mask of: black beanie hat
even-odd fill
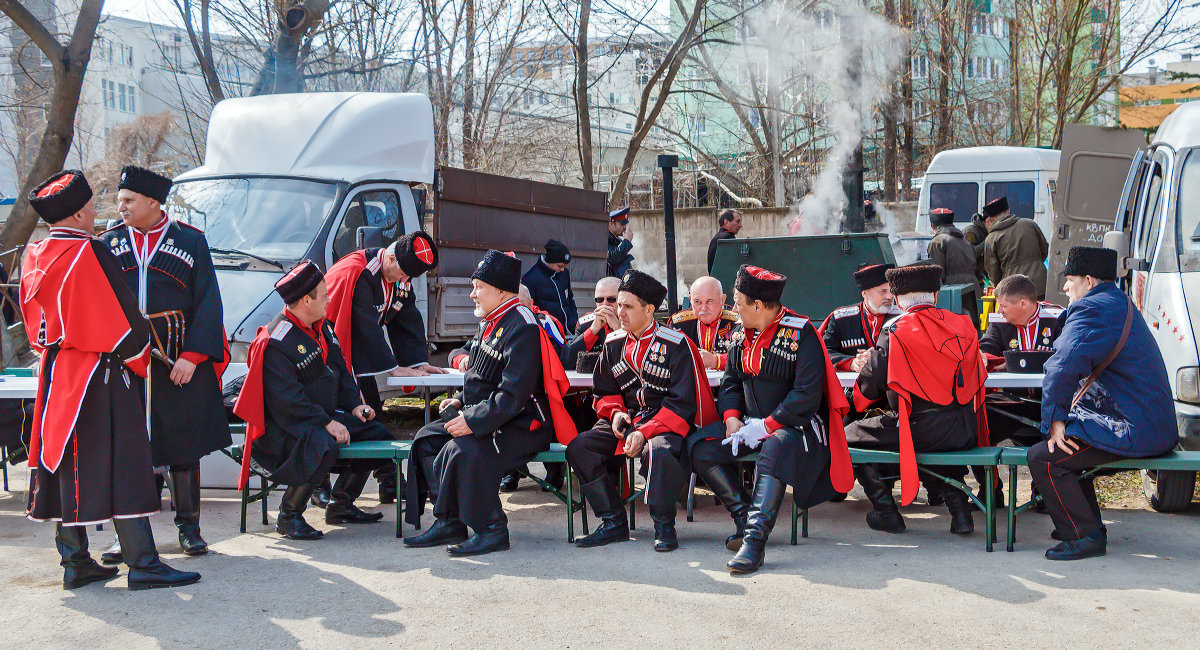
[[[997,216],[1009,210],[1009,205],[1006,197],[1000,197],[986,204],[983,209],[984,218],[989,218]]]
[[[28,199],[31,206],[47,224],[54,224],[79,212],[94,195],[82,171],[76,170],[67,170],[54,175],[29,192]]]
[[[131,165],[122,168],[118,189],[127,189],[151,198],[161,203],[165,203],[168,194],[173,184],[172,180],[165,176],[141,167]]]
[[[323,273],[311,260],[303,260],[273,285],[276,291],[282,298],[285,304],[292,304],[311,292],[323,279]]]
[[[887,271],[895,268],[896,265],[889,263],[866,266],[861,268],[853,274],[857,286],[860,291],[864,291],[875,288],[888,283]]]
[[[1108,281],[1115,281],[1117,272],[1118,256],[1115,250],[1104,248],[1076,246],[1069,250],[1064,270],[1064,275],[1073,276],[1091,276],[1099,280]]]
[[[500,290],[514,294],[519,292],[521,272],[521,263],[515,256],[493,249],[487,251],[483,259],[472,274],[470,279],[477,279]]]
[[[650,275],[636,270],[630,270],[624,276],[619,287],[619,291],[625,291],[633,294],[646,303],[652,305],[655,309],[659,308],[667,294],[667,288]]]
[[[742,265],[738,271],[735,282],[735,289],[751,300],[760,300],[766,303],[779,303],[781,298],[787,278],[780,274],[756,266]]]
[[[943,270],[940,266],[932,264],[921,264],[889,269],[886,273],[886,277],[893,295],[900,296],[915,293],[936,293],[940,290]]]
[[[569,250],[565,244],[555,239],[549,239],[545,245],[545,261],[548,263],[569,263],[571,259]]]
[[[930,211],[930,224],[933,226],[951,225],[954,221],[955,214],[953,211],[946,208],[937,208]]]
[[[395,243],[394,252],[400,269],[411,278],[415,278],[437,267],[439,254],[433,239],[426,233],[422,231],[414,231],[399,238]]]

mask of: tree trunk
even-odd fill
[[[902,189],[899,194],[899,200],[906,200],[909,195],[911,184],[913,163],[915,158],[914,149],[913,89],[911,63],[912,59],[910,55],[901,80],[901,113],[905,118],[903,124],[903,139],[901,145],[901,151],[903,160],[898,179]],[[899,15],[900,23],[905,29],[912,30],[912,0],[899,0]]]
[[[950,103],[949,80],[952,54],[951,29],[951,8],[949,0],[942,0],[940,9],[938,30],[939,34],[939,50],[937,55],[939,76],[937,90],[937,126],[935,142],[935,151],[941,151],[949,145],[952,114]]]
[[[891,202],[896,202],[896,168],[897,122],[896,116],[897,106],[897,94],[898,86],[893,83],[888,101],[882,106],[883,118],[883,172],[884,200]],[[884,17],[893,24],[899,24],[895,0],[884,0],[883,5]],[[906,57],[909,61],[911,66],[911,57]]]
[[[46,127],[36,156],[12,211],[0,234],[0,250],[7,250],[26,244],[33,232],[38,218],[28,203],[27,197],[32,188],[50,176],[62,170],[73,140],[75,119],[83,81],[100,17],[103,0],[83,0],[70,41],[64,49],[50,34],[55,26],[43,26],[29,15],[20,4],[10,0],[0,0],[0,9],[34,40],[47,56],[54,68],[55,84],[46,116]]]
[[[463,168],[473,169],[477,166],[476,145],[476,136],[473,118],[474,102],[474,55],[476,35],[474,0],[465,0],[464,9],[466,25],[465,34],[465,47],[463,76],[462,141]]]
[[[594,159],[588,90],[588,63],[590,56],[588,45],[588,27],[590,15],[590,0],[581,0],[575,55],[576,75],[574,90],[577,120],[577,139],[581,169],[582,187],[588,190],[594,189]]]

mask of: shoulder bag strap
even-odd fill
[[[1135,307],[1127,295],[1127,312],[1121,335],[1115,346],[1105,359],[1095,368],[1072,398],[1071,406],[1072,410],[1102,372],[1106,369],[1119,353],[1125,344],[1130,333]]]

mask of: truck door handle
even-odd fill
[[[1062,224],[1058,227],[1057,234],[1058,238],[1064,240],[1068,238],[1069,234],[1069,224]]]

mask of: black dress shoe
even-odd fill
[[[326,524],[362,524],[379,522],[384,516],[382,512],[369,513],[362,510],[353,504],[344,504],[332,503],[326,508],[325,519]]]
[[[1057,529],[1053,529],[1050,534],[1051,539],[1058,541],[1066,541],[1064,537],[1060,535]],[[1107,543],[1107,531],[1105,527],[1102,527],[1099,532],[1100,537]]]
[[[117,576],[119,571],[118,567],[103,567],[92,560],[87,563],[76,566],[68,566],[64,568],[63,586],[64,590],[72,590],[96,582],[109,580]]]
[[[123,555],[119,539],[114,539],[112,545],[105,551],[101,554],[101,562],[105,564],[121,564],[123,561]]]
[[[313,506],[325,509],[332,501],[332,486],[327,478],[324,483],[313,488],[310,501]]]
[[[520,476],[515,472],[511,472],[503,476],[499,484],[499,491],[505,493],[515,492],[518,488]]]
[[[654,550],[657,552],[670,552],[676,550],[679,545],[673,517],[652,517],[654,524]]]
[[[468,537],[466,525],[458,521],[446,522],[438,518],[429,529],[420,535],[403,538],[403,544],[408,548],[424,548],[442,545],[455,544],[466,541]]]
[[[150,569],[130,569],[127,588],[132,591],[156,588],[168,588],[188,585],[196,583],[201,579],[201,575],[196,572],[179,571],[160,561],[157,567]]]
[[[318,540],[323,538],[323,532],[314,528],[299,514],[293,515],[289,515],[281,512],[278,517],[277,521],[276,532],[289,539],[303,541]]]
[[[484,532],[474,534],[464,542],[446,547],[447,553],[452,556],[459,557],[481,555],[494,552],[510,550],[510,544],[507,526],[490,526]]]
[[[555,490],[562,491],[565,481],[565,463],[547,463],[545,465],[547,470],[545,479]],[[551,492],[549,488],[542,486],[542,492]]]
[[[1045,556],[1047,560],[1067,561],[1102,556],[1106,554],[1106,536],[1099,531],[1089,536],[1073,540],[1064,541],[1046,551]]]
[[[200,580],[200,574],[195,572],[178,571],[161,561],[155,546],[149,521],[146,517],[130,519],[114,519],[113,523],[122,542],[124,559],[129,568],[128,579],[128,590],[177,587],[192,584]]]

